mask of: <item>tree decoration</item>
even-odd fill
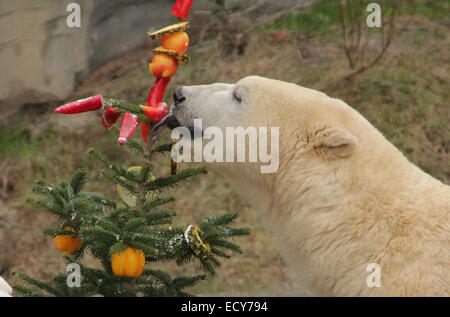
[[[171,77],[161,77],[156,79],[154,86],[152,87],[150,92],[148,96],[146,105],[151,105],[155,106],[163,100],[164,94],[169,83],[171,79]]]
[[[183,55],[186,51],[189,45],[189,38],[187,34],[183,31],[179,31],[174,33],[166,35],[162,38],[162,47],[168,50],[172,50],[176,52],[180,55]]]
[[[169,112],[169,108],[166,103],[162,102],[160,102],[154,107],[144,106],[140,106],[143,111],[149,120],[153,122],[158,122],[162,120]]]
[[[142,273],[144,269],[145,263],[145,256],[142,250],[132,248],[128,246],[124,251],[117,253],[112,253],[111,263],[113,272],[116,276],[139,277]]]
[[[73,236],[67,235],[57,235],[54,240],[54,244],[57,249],[63,252],[73,255],[77,249],[78,249],[81,244],[81,239],[72,237]]]
[[[121,113],[117,111],[112,107],[106,107],[102,117],[102,124],[105,128],[109,128],[113,126],[116,123],[119,118],[121,114]]]
[[[66,114],[74,114],[102,109],[103,113],[102,118],[102,125],[106,128],[111,128],[123,113],[123,117],[118,142],[121,145],[125,144],[134,133],[139,124],[143,125],[141,129],[144,143],[152,143],[153,139],[148,137],[152,127],[169,114],[169,108],[166,104],[162,103],[166,89],[172,77],[176,74],[179,64],[187,64],[190,58],[185,53],[189,45],[189,36],[185,31],[189,26],[189,21],[179,22],[148,34],[151,39],[161,39],[161,46],[153,50],[153,56],[152,61],[149,65],[149,71],[157,79],[149,92],[146,104],[140,110],[133,105],[129,105],[125,102],[110,98],[105,99],[100,95],[72,102],[55,109],[55,113]],[[194,2],[191,0],[177,0],[171,12],[180,19],[187,20],[190,8]],[[149,144],[149,148],[153,145]],[[148,120],[145,120],[145,115]]]
[[[56,275],[51,282],[40,281],[20,272],[16,273],[18,277],[25,281],[27,285],[15,285],[15,295],[31,296],[190,296],[185,290],[209,276],[215,274],[221,258],[230,258],[230,252],[242,252],[239,246],[229,239],[248,234],[248,228],[235,228],[231,225],[237,215],[208,216],[198,223],[187,226],[178,226],[171,224],[177,213],[167,206],[176,199],[167,192],[188,178],[208,173],[205,167],[178,169],[176,164],[172,161],[170,175],[154,177],[154,154],[169,154],[174,143],[155,145],[152,130],[170,110],[162,100],[171,77],[158,77],[150,91],[146,105],[140,106],[113,98],[93,97],[66,105],[57,109],[59,113],[76,113],[103,109],[102,124],[110,129],[122,114],[122,123],[120,129],[112,128],[115,133],[119,130],[119,142],[134,149],[137,157],[132,161],[141,160],[138,166],[123,166],[116,164],[96,149],[88,149],[87,156],[103,165],[101,175],[116,185],[117,193],[112,199],[84,190],[88,177],[84,169],[77,170],[69,180],[54,184],[44,180],[37,180],[33,188],[34,196],[27,199],[28,203],[55,216],[59,223],[55,226],[44,231],[49,238],[54,239],[55,247],[64,252],[66,261],[79,266],[81,281],[79,287],[68,286],[66,272]],[[173,276],[169,271],[152,269],[155,262],[167,263],[172,262],[180,266],[192,262],[198,263],[204,274],[190,276]],[[169,27],[159,35],[174,34],[174,38],[166,38],[171,54],[180,54],[187,37],[170,31],[174,28]],[[176,1],[181,15],[187,16],[186,8],[191,6],[192,1]],[[130,139],[140,123],[144,144]],[[97,262],[94,268],[84,263],[84,256],[89,253]],[[177,23],[176,28],[179,33],[187,28],[188,23]]]
[[[179,18],[186,20],[187,20],[189,16],[189,12],[191,7],[193,3],[193,0],[177,0],[174,6],[171,11],[171,13]]]
[[[92,111],[98,110],[102,108],[103,104],[103,100],[102,96],[98,95],[98,96],[91,97],[76,101],[69,103],[65,105],[61,106],[54,110],[54,112],[64,114],[75,114]]]
[[[211,254],[211,248],[209,244],[204,242],[203,239],[203,234],[198,226],[194,225],[190,225],[186,230],[185,233],[185,237],[186,241],[191,249],[196,255],[197,256],[204,260],[208,258]]]
[[[125,113],[122,118],[122,123],[119,134],[119,139],[118,141],[121,146],[123,144],[132,136],[139,124],[139,119],[136,115],[129,113]]]
[[[167,54],[158,53],[153,57],[152,62],[149,66],[150,73],[156,77],[172,77],[177,72],[178,66],[178,59]]]

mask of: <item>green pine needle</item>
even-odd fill
[[[172,186],[177,183],[190,177],[201,174],[206,174],[207,172],[207,168],[205,167],[201,167],[199,168],[189,168],[182,171],[175,175],[173,175],[166,177],[161,177],[154,180],[145,185],[148,190],[153,190],[162,188]]]
[[[35,279],[30,277],[27,275],[21,272],[15,272],[15,276],[16,275],[21,279],[25,281],[30,284],[35,286],[55,296],[64,296],[64,294],[53,287],[49,284]]]
[[[86,182],[87,178],[87,172],[85,171],[86,170],[80,169],[76,171],[72,177],[70,184],[70,185],[73,190],[74,194],[77,195],[81,190],[84,186]]]
[[[160,198],[156,200],[149,202],[146,203],[144,207],[144,211],[149,211],[155,208],[168,203],[176,201],[174,200],[176,199],[172,196],[168,196],[166,197]]]

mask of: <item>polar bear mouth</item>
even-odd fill
[[[151,129],[150,136],[153,141],[155,141],[159,136],[164,129],[166,127],[172,130],[178,127],[183,126],[181,124],[175,115],[171,112],[160,121]]]
[[[170,113],[160,121],[157,125],[161,125],[160,124],[165,126],[172,130],[176,128],[181,126],[181,124],[177,117],[172,113]]]

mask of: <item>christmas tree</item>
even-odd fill
[[[220,263],[219,258],[230,258],[230,252],[242,252],[238,245],[230,241],[232,237],[249,234],[248,228],[234,228],[230,225],[237,216],[232,214],[205,217],[198,225],[174,226],[172,222],[177,213],[164,208],[166,204],[174,201],[174,197],[163,194],[166,190],[193,176],[207,173],[206,167],[188,168],[180,171],[172,160],[170,176],[156,178],[153,174],[153,160],[156,153],[172,153],[173,143],[155,145],[159,129],[170,120],[169,108],[162,100],[168,83],[177,70],[179,63],[187,63],[189,59],[184,53],[189,45],[189,38],[185,32],[190,23],[180,19],[187,19],[192,0],[177,0],[171,12],[179,18],[178,23],[148,35],[153,39],[162,38],[162,46],[155,49],[150,71],[157,79],[150,92],[146,104],[142,106],[115,99],[98,96],[76,101],[57,108],[55,112],[65,114],[74,114],[89,111],[103,110],[102,125],[109,130],[123,116],[117,143],[133,147],[143,162],[140,166],[117,166],[97,149],[88,149],[87,154],[104,165],[102,175],[117,185],[118,199],[110,200],[96,193],[82,191],[87,180],[87,172],[82,169],[75,172],[70,180],[52,184],[44,180],[38,180],[32,190],[38,197],[28,198],[29,203],[57,217],[58,226],[47,229],[45,233],[54,240],[55,247],[65,254],[68,267],[75,274],[59,274],[49,283],[35,279],[23,273],[17,272],[18,276],[28,283],[15,286],[16,294],[27,296],[191,296],[185,289],[213,274]],[[175,261],[178,266],[194,261],[200,264],[205,274],[191,276],[172,276],[168,271],[152,269],[152,262]],[[85,255],[89,252],[99,263],[99,267],[90,267],[84,264]],[[143,143],[130,139],[140,123]]]
[[[189,296],[185,289],[204,279],[208,275],[184,276],[172,277],[168,272],[150,269],[153,262],[172,260],[181,266],[193,260],[198,261],[206,273],[215,274],[215,267],[220,265],[219,258],[229,258],[229,251],[241,252],[240,247],[228,239],[232,237],[249,234],[247,228],[236,229],[229,226],[236,216],[229,214],[205,217],[200,224],[177,227],[171,225],[172,220],[176,215],[174,211],[163,209],[164,205],[174,200],[174,196],[161,196],[162,189],[173,186],[181,181],[193,176],[206,173],[206,168],[187,168],[174,175],[155,178],[152,174],[152,164],[147,160],[142,166],[126,168],[115,165],[97,150],[89,149],[87,154],[105,164],[102,174],[117,184],[119,196],[123,199],[123,205],[94,193],[82,192],[83,187],[86,183],[87,173],[83,170],[76,171],[69,182],[63,181],[55,185],[39,179],[32,190],[42,197],[38,198],[29,198],[28,202],[56,216],[60,222],[57,226],[46,230],[46,234],[55,240],[55,246],[66,253],[67,262],[79,265],[81,280],[80,287],[69,287],[67,274],[58,274],[51,283],[45,283],[34,279],[22,273],[16,274],[34,287],[19,285],[15,286],[16,293],[28,296],[90,296],[100,294],[106,296]],[[83,265],[83,255],[89,251],[101,264],[101,268],[93,268]],[[171,144],[154,147],[152,153],[169,151]],[[139,143],[126,142],[137,149],[138,154],[146,155]]]

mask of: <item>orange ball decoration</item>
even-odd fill
[[[54,244],[56,248],[57,249],[63,252],[65,252],[69,254],[74,254],[81,244],[81,239],[77,238],[73,238],[72,236],[68,235],[57,235],[54,240]]]
[[[163,48],[170,50],[176,51],[178,54],[183,55],[186,51],[188,49],[189,43],[189,37],[187,33],[183,31],[179,31],[171,34],[165,35],[162,39],[162,44]]]
[[[113,253],[111,260],[112,270],[116,276],[139,277],[142,273],[144,269],[145,263],[145,256],[142,250],[127,247],[123,252],[119,253]]]
[[[149,66],[150,73],[154,76],[158,78],[159,77],[170,77],[174,75],[177,71],[178,66],[178,62],[176,58],[169,56],[165,54],[157,54],[153,57],[152,62]]]

